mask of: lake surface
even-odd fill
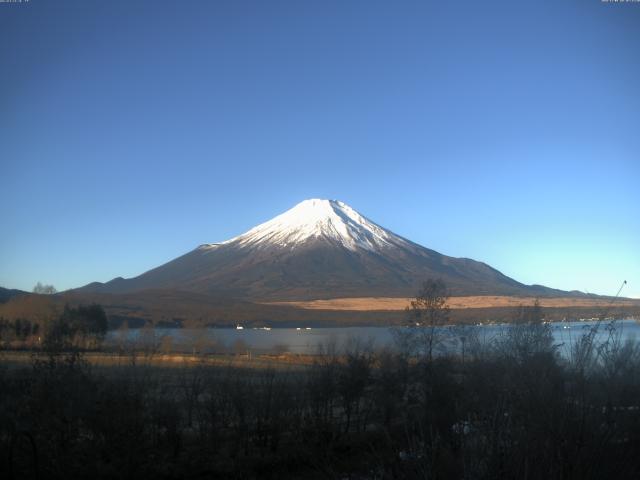
[[[333,345],[339,350],[351,342],[371,343],[375,347],[393,347],[395,338],[394,331],[407,331],[406,327],[339,327],[337,328],[304,328],[240,329],[218,328],[183,329],[133,329],[121,331],[117,330],[109,332],[106,339],[106,345],[114,348],[134,346],[140,348],[147,347],[184,352],[222,353],[227,352],[244,353],[249,350],[254,353],[285,352],[308,354],[318,353],[319,349]],[[463,338],[468,346],[471,339],[476,338],[481,343],[488,343],[505,333],[511,327],[507,324],[457,327],[441,327],[437,333],[442,337],[447,348],[461,348]],[[561,353],[567,354],[574,343],[598,322],[592,321],[564,322],[551,324],[554,339]],[[596,342],[605,342],[611,332],[622,341],[629,339],[640,339],[640,323],[634,320],[601,321],[596,338]]]

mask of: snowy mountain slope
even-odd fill
[[[310,199],[302,202],[286,212],[236,237],[221,243],[205,244],[182,256],[132,279],[118,278],[104,284],[94,283],[82,288],[86,291],[113,293],[125,293],[147,289],[173,289],[209,294],[222,294],[253,300],[287,300],[366,296],[412,296],[426,278],[439,277],[445,281],[454,295],[558,295],[567,293],[538,286],[525,286],[483,263],[469,259],[449,257],[411,242],[381,227],[342,202],[331,200]]]

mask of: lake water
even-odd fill
[[[116,348],[120,346],[136,347],[153,346],[161,350],[166,349],[183,352],[198,352],[217,353],[230,352],[243,353],[249,350],[255,353],[284,352],[307,354],[317,353],[320,346],[336,345],[338,349],[353,341],[370,342],[376,347],[394,346],[394,330],[403,330],[403,327],[340,327],[338,328],[274,328],[270,330],[258,329],[203,328],[199,329],[133,329],[122,331],[109,331],[106,340],[107,345]],[[507,324],[457,327],[443,327],[437,330],[449,348],[459,348],[462,336],[466,340],[475,337],[482,343],[487,343],[506,332],[511,327]],[[598,322],[592,321],[564,322],[551,324],[554,339],[561,353],[569,353],[570,346]],[[609,337],[611,325],[617,338],[623,341],[630,339],[640,339],[640,324],[634,320],[601,321],[596,338],[596,342],[604,341]]]

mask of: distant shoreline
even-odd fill
[[[0,305],[0,318],[10,321],[21,319],[43,324],[49,319],[61,314],[65,305],[75,306],[95,303],[103,307],[108,317],[110,330],[119,329],[124,323],[130,328],[149,326],[169,328],[211,327],[234,328],[239,324],[246,328],[261,327],[279,328],[314,327],[390,326],[403,324],[407,322],[405,308],[410,305],[411,297],[360,297],[305,300],[275,300],[267,299],[248,301],[169,291],[145,291],[134,294],[122,295],[107,294],[75,295],[70,294],[17,296]],[[614,301],[611,297],[538,297],[544,318],[550,321],[589,319],[601,317],[640,318],[640,299],[620,298]],[[448,299],[451,324],[471,324],[488,322],[502,323],[511,321],[517,316],[520,306],[533,305],[537,297],[519,296],[453,296]]]

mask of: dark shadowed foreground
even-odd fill
[[[639,478],[640,469],[640,351],[636,343],[619,341],[615,324],[597,326],[608,331],[608,340],[595,344],[595,333],[586,333],[566,358],[558,356],[548,325],[523,316],[518,324],[487,346],[468,334],[463,355],[433,357],[427,352],[440,341],[436,329],[418,328],[400,331],[394,351],[374,350],[356,339],[339,346],[328,344],[306,365],[254,368],[210,363],[206,356],[170,369],[153,362],[154,352],[124,352],[120,366],[91,366],[84,353],[59,338],[45,341],[45,348],[34,352],[29,364],[16,365],[5,358],[0,369],[0,478],[329,478],[380,479],[385,478],[544,479]]]

